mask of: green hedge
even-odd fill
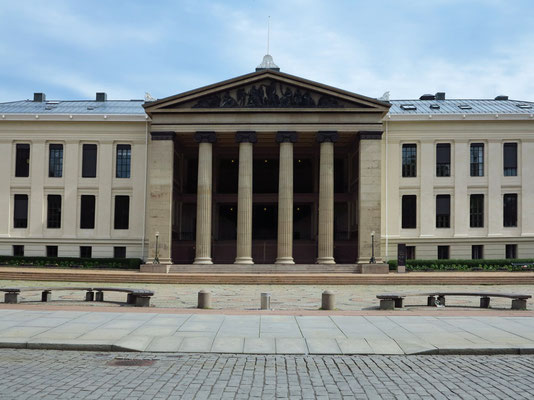
[[[134,269],[138,269],[143,260],[136,258],[127,258],[123,259],[107,258],[89,258],[85,259],[81,258],[57,257],[28,257],[24,256],[20,257],[16,256],[0,256],[0,265],[27,266],[41,266],[67,268],[107,268]]]
[[[534,259],[502,259],[456,260],[451,259],[447,260],[406,260],[406,271],[476,271],[480,270],[489,271],[534,271],[534,265],[523,267],[523,265],[512,265],[512,263],[519,264],[534,263]],[[396,270],[397,264],[396,260],[388,261],[391,270]]]

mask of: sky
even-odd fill
[[[513,99],[534,101],[534,0],[292,0],[248,1],[160,0],[45,0],[0,1],[0,102],[32,98],[34,92],[45,92],[48,99],[93,99],[97,91],[107,92],[109,99],[142,99],[147,91],[153,98],[162,98],[252,72],[267,51],[267,21],[270,16],[270,52],[281,71],[371,97],[379,97],[388,90],[392,99],[417,98],[425,93],[446,92],[448,98],[492,98],[503,93]]]

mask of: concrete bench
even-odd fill
[[[150,304],[150,298],[154,295],[154,291],[143,289],[116,288],[115,288],[106,287],[94,288],[95,292],[96,290],[95,300],[100,302],[104,301],[104,291],[122,292],[127,293],[127,304],[132,304],[138,307],[148,307]]]
[[[512,299],[511,309],[516,310],[526,310],[527,300],[532,297],[531,295],[507,293],[468,292],[432,292],[428,293],[406,293],[398,294],[392,293],[377,295],[377,298],[380,299],[380,309],[389,310],[396,308],[402,308],[404,299],[405,297],[414,296],[427,296],[427,306],[433,306],[440,305],[445,306],[446,302],[446,296],[473,296],[480,297],[480,308],[489,308],[490,304],[490,298],[495,297],[508,298]]]
[[[41,302],[46,302],[51,301],[51,297],[52,291],[86,291],[85,301],[93,301],[94,297],[94,293],[92,288],[84,287],[29,287],[25,288],[0,288],[0,292],[6,292],[4,297],[5,303],[13,304],[17,304],[19,301],[18,297],[21,292],[27,292],[38,291],[42,292],[41,297]]]

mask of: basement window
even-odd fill
[[[402,104],[401,107],[403,110],[417,110],[417,107],[415,105],[411,104]]]

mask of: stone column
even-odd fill
[[[237,221],[237,244],[235,264],[253,264],[252,253],[252,189],[253,167],[253,144],[257,142],[257,137],[255,132],[252,131],[236,132],[236,140],[239,144],[239,163]]]
[[[215,132],[205,132],[196,132],[195,139],[199,144],[198,171],[197,200],[196,242],[196,254],[194,264],[212,264],[211,253],[212,215],[212,148],[213,144],[216,140]]]
[[[279,180],[278,217],[277,254],[276,264],[294,264],[292,253],[293,231],[293,143],[297,141],[297,136],[296,132],[278,132],[276,138],[277,142],[280,143]]]
[[[319,264],[336,264],[333,256],[334,250],[334,144],[338,138],[337,132],[333,131],[320,131],[317,135],[317,140],[320,144],[319,198],[318,238],[318,257],[316,262]]]
[[[159,232],[158,243],[158,258],[160,264],[172,264],[171,254],[172,248],[172,214],[174,155],[174,146],[173,141],[175,137],[175,132],[151,132],[151,139],[149,143],[148,193],[147,194],[147,215],[146,236],[148,240],[148,253],[147,264],[153,264],[156,253],[156,232]]]
[[[359,214],[358,233],[358,263],[364,264],[369,263],[372,253],[372,239],[371,235],[374,231],[374,255],[377,263],[382,263],[381,254],[381,168],[382,148],[381,144],[382,132],[370,131],[372,132],[359,132],[359,169],[358,192]]]

